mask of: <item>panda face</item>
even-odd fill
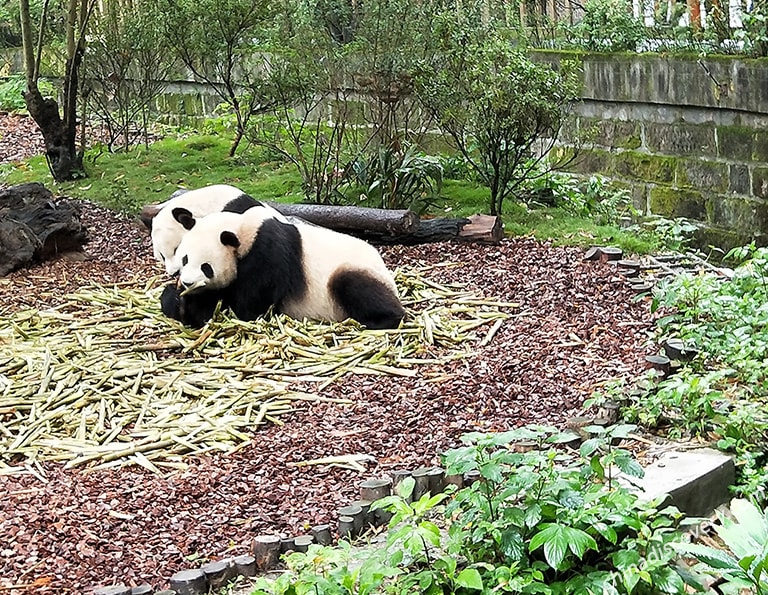
[[[169,275],[173,275],[177,273],[180,267],[176,259],[176,255],[177,249],[184,235],[186,230],[174,219],[170,208],[163,208],[156,215],[152,225],[151,237],[152,241],[154,258],[165,266],[166,271]]]
[[[159,209],[149,223],[145,222],[150,228],[154,258],[165,266],[166,272],[170,275],[175,275],[180,270],[181,265],[177,256],[177,251],[182,239],[190,228],[187,223],[180,220],[178,216],[178,210],[188,213],[189,217],[195,216],[200,217],[212,213],[220,212],[230,204],[239,200],[243,202],[239,207],[246,208],[255,201],[246,195],[238,188],[227,185],[212,185],[184,192],[159,205]]]
[[[179,266],[179,282],[185,293],[193,293],[208,290],[217,290],[225,288],[232,284],[237,276],[237,252],[240,242],[236,233],[226,228],[227,214],[213,214],[198,220],[196,225],[183,237],[176,253],[176,261]]]

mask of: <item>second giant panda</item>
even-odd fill
[[[177,273],[180,267],[175,255],[182,238],[186,231],[173,215],[173,208],[182,208],[190,212],[196,217],[202,217],[212,213],[223,212],[241,213],[255,206],[261,206],[270,210],[275,217],[282,218],[279,212],[256,200],[238,188],[228,185],[212,185],[181,193],[150,210],[148,215],[142,217],[142,221],[150,231],[152,241],[154,258],[165,265],[167,273],[173,275]]]
[[[365,241],[321,227],[307,224],[292,224],[271,215],[271,209],[256,207],[241,214],[215,213],[197,220],[189,210],[173,209],[174,218],[187,230],[178,249],[180,293],[174,286],[167,287],[161,299],[164,313],[189,325],[212,314],[211,291],[240,319],[252,320],[261,316],[271,307],[294,318],[339,321],[351,318],[372,329],[396,328],[405,315],[393,277],[376,249]]]

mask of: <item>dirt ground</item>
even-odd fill
[[[428,274],[439,283],[459,282],[481,295],[519,304],[489,344],[476,347],[470,357],[439,366],[423,366],[415,377],[346,376],[324,389],[325,396],[351,398],[353,405],[314,403],[282,419],[287,423],[255,432],[251,444],[235,454],[188,458],[189,469],[160,476],[135,468],[90,473],[63,469],[61,465],[46,462],[44,480],[28,474],[0,477],[0,590],[7,593],[87,593],[95,585],[150,583],[161,589],[176,570],[198,566],[202,561],[246,553],[250,539],[257,534],[279,532],[294,536],[321,522],[335,525],[335,511],[358,497],[357,483],[392,470],[438,464],[438,453],[457,445],[465,432],[503,430],[529,423],[561,424],[581,410],[584,399],[609,379],[632,376],[642,369],[652,322],[647,301],[636,301],[623,279],[607,266],[583,261],[581,249],[556,247],[526,237],[509,239],[496,246],[445,243],[381,249],[389,266],[456,263],[434,269]],[[137,222],[86,203],[80,205],[91,235],[87,260],[43,263],[0,279],[0,315],[25,307],[51,307],[65,294],[91,282],[133,281],[139,286],[162,271],[152,260],[148,236]],[[288,463],[329,456],[364,453],[375,458],[364,473],[325,466],[294,467]],[[20,152],[7,145],[7,127],[0,118],[0,157]],[[23,134],[27,148],[38,146]]]

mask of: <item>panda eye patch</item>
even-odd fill
[[[186,255],[184,255],[182,259],[182,265],[185,266],[188,264],[188,256]]]
[[[207,263],[203,263],[205,264],[201,265],[201,270],[205,276],[209,279],[213,278],[214,274],[213,268]]]

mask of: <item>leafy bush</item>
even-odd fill
[[[380,147],[375,153],[361,156],[354,160],[348,168],[347,176],[361,191],[359,200],[367,206],[391,209],[410,209],[421,213],[434,203],[442,189],[443,170],[439,159],[419,153],[414,147],[409,147],[404,151],[389,147]]]
[[[623,0],[588,0],[584,6],[585,12],[584,17],[574,28],[573,33],[577,44],[591,51],[615,52],[624,51],[636,51],[639,43],[646,38],[646,31],[643,23],[632,15],[632,6]]]
[[[735,499],[731,502],[730,511],[734,518],[733,520],[724,514],[718,514],[720,524],[713,526],[717,534],[727,548],[728,551],[698,544],[674,544],[678,550],[701,560],[702,566],[707,572],[723,580],[724,584],[718,590],[729,592],[753,592],[759,594],[768,593],[768,510],[761,511],[752,503],[746,500]]]
[[[674,509],[657,510],[655,502],[641,502],[637,495],[609,480],[611,464],[637,476],[639,468],[627,453],[610,445],[631,429],[628,425],[603,430],[586,443],[581,456],[573,456],[556,447],[556,443],[573,440],[574,436],[551,428],[536,426],[498,434],[469,434],[463,437],[464,446],[444,454],[447,474],[475,473],[479,480],[453,494],[425,495],[413,503],[409,502],[414,480],[405,480],[401,493],[379,500],[372,508],[384,507],[393,513],[385,547],[354,552],[344,542],[337,550],[313,546],[307,555],[295,554],[287,559],[291,571],[276,580],[259,579],[254,594],[343,593],[551,593],[685,593],[685,583],[674,562],[675,554],[670,545],[684,538],[676,531],[681,515]],[[517,441],[534,442],[536,449],[519,453],[509,447]]]
[[[745,51],[752,55],[759,57],[768,56],[768,2],[765,0],[759,0],[753,4],[752,10],[742,15],[743,25],[743,29],[736,30],[735,34],[739,40],[743,42]]]
[[[598,225],[616,224],[622,217],[636,214],[631,202],[631,198],[626,190],[612,186],[606,179],[600,176],[591,176],[586,179],[567,174],[544,172],[540,175],[533,176],[527,180],[519,194],[520,198],[528,205],[555,206],[576,217],[593,218]]]
[[[26,83],[23,75],[11,75],[0,84],[0,110],[11,112],[26,112],[27,110],[23,95],[26,88]],[[50,97],[55,96],[56,91],[53,85],[46,79],[39,80],[39,87],[42,94],[46,97]]]
[[[643,383],[624,412],[628,419],[652,426],[662,423],[672,423],[679,433],[717,436],[719,447],[735,451],[741,460],[738,490],[765,498],[765,481],[768,477],[763,461],[768,441],[768,411],[764,405],[768,393],[768,370],[764,363],[768,357],[768,249],[751,246],[731,251],[728,256],[742,262],[729,280],[711,274],[683,274],[659,286],[654,296],[653,309],[663,308],[668,314],[658,321],[659,340],[669,337],[681,338],[686,345],[699,349],[699,355],[666,381]]]

